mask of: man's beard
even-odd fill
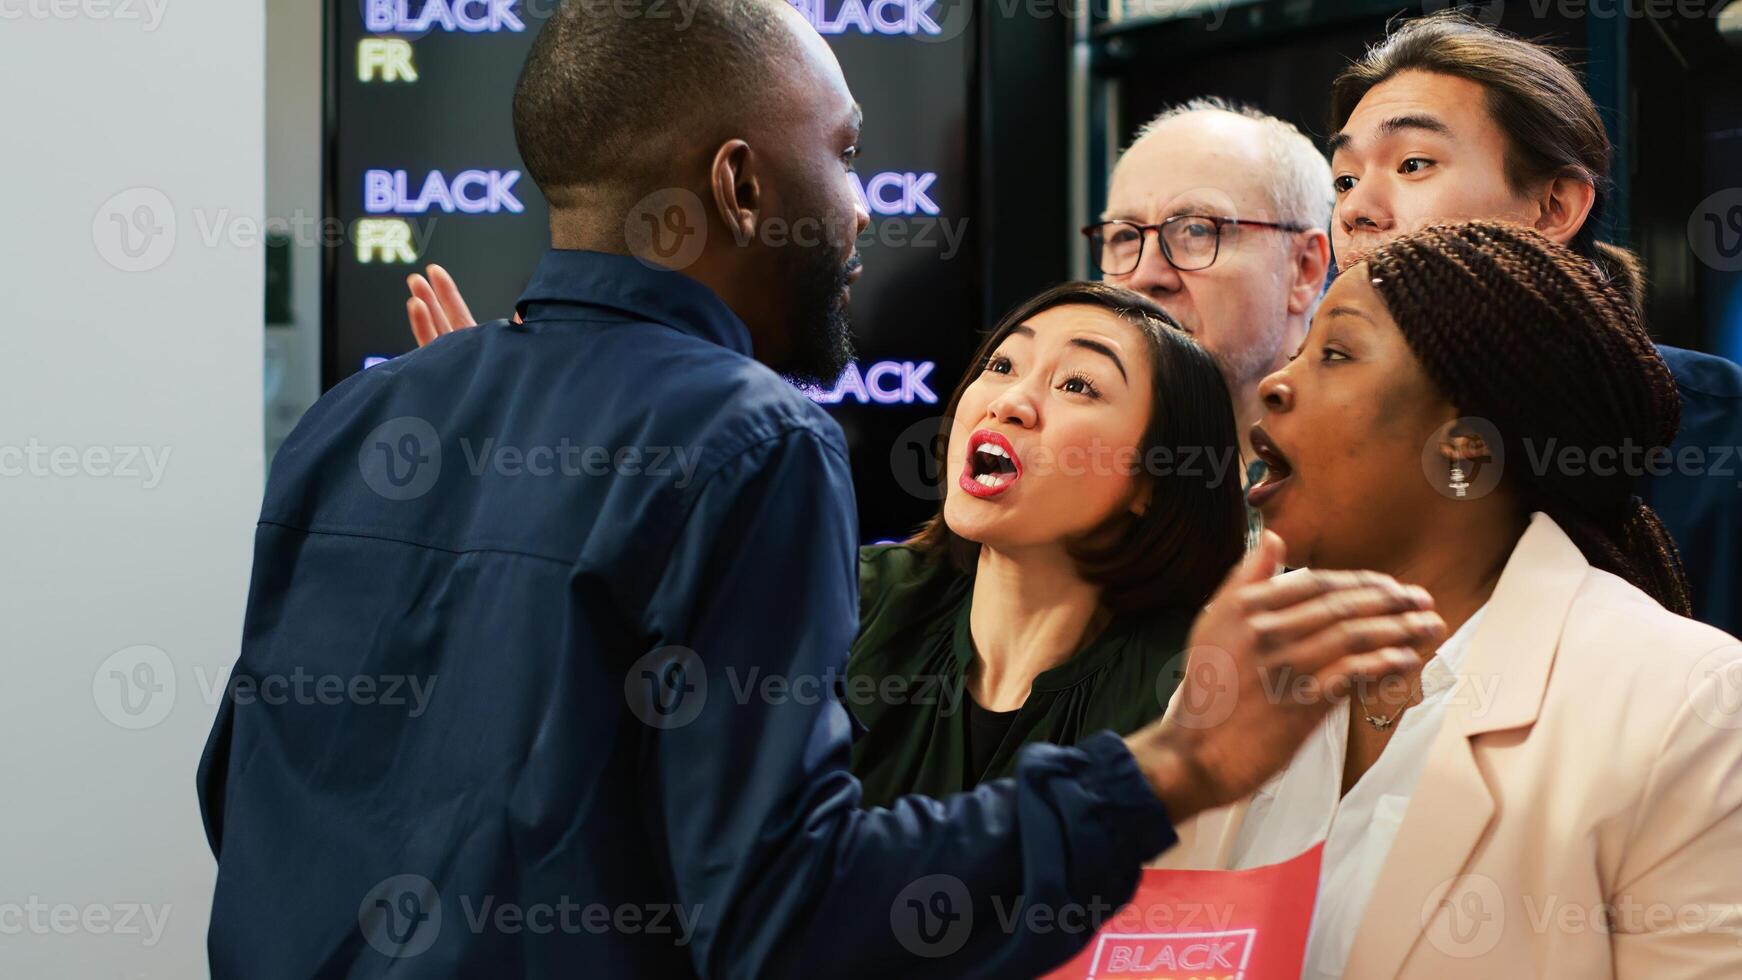
[[[794,294],[791,316],[792,342],[787,364],[783,365],[783,373],[801,385],[827,388],[835,383],[855,355],[852,342],[850,318],[844,293],[863,261],[856,255],[844,264],[837,250],[830,244],[797,247],[797,265],[792,276]]]

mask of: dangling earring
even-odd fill
[[[1469,485],[1459,459],[1454,459],[1450,474],[1449,484],[1458,499],[1466,496]]]

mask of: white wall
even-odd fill
[[[261,387],[263,258],[258,232],[263,213],[263,0],[0,0],[0,500],[0,977],[187,978],[205,974],[204,940],[214,869],[198,817],[193,773],[216,706],[204,684],[220,683],[236,654],[262,477]],[[116,217],[131,225],[136,254],[125,252]]]

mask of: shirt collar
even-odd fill
[[[551,249],[545,253],[515,308],[528,321],[540,318],[533,308],[543,305],[578,305],[609,309],[634,318],[657,322],[748,356],[753,356],[749,329],[712,290],[682,273],[652,266],[633,256],[578,250]]]
[[[1441,645],[1422,670],[1422,686],[1424,698],[1454,685],[1463,668],[1477,626],[1486,610],[1486,602],[1449,637]]]

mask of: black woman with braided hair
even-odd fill
[[[1660,453],[1674,437],[1680,409],[1675,384],[1628,301],[1589,260],[1519,224],[1479,222],[1428,227],[1376,246],[1332,284],[1297,355],[1259,386],[1266,414],[1250,435],[1270,472],[1248,492],[1268,527],[1285,538],[1292,567],[1378,569],[1429,589],[1451,632],[1416,680],[1364,686],[1322,723],[1287,769],[1247,800],[1189,821],[1166,866],[1237,868],[1275,863],[1325,841],[1320,887],[1303,977],[1588,976],[1742,976],[1742,946],[1717,909],[1733,908],[1735,855],[1742,852],[1742,643],[1688,617],[1688,590],[1673,543],[1612,457],[1629,446]],[[1604,926],[1528,928],[1519,900],[1604,911]],[[1659,909],[1701,910],[1665,927]]]

